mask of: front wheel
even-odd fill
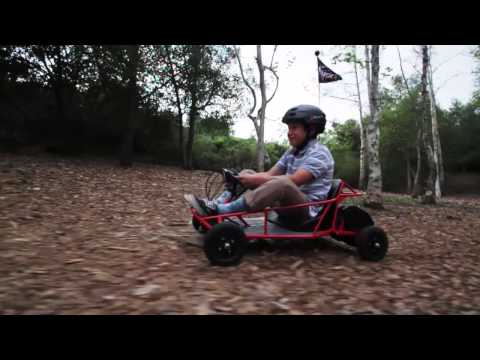
[[[370,261],[378,261],[382,260],[385,256],[388,250],[388,239],[386,234],[381,228],[374,226],[368,226],[359,232],[356,237],[356,243],[358,252],[361,258]]]
[[[244,231],[237,225],[230,223],[222,223],[216,225],[205,235],[204,248],[204,253],[212,265],[227,266],[235,265],[239,264],[247,248],[247,240]]]

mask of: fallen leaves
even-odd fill
[[[114,314],[158,313],[165,314],[405,314],[480,314],[480,308],[480,237],[480,198],[444,198],[439,206],[422,206],[387,204],[385,211],[369,210],[376,223],[385,229],[390,239],[390,251],[381,263],[370,263],[360,260],[354,250],[327,238],[316,248],[298,245],[279,246],[269,253],[251,248],[240,267],[224,268],[210,266],[202,250],[203,238],[191,226],[191,213],[183,200],[184,191],[203,195],[203,185],[208,173],[155,165],[137,164],[126,170],[106,161],[11,156],[7,165],[0,165],[0,314],[48,313],[75,314],[97,313]]]

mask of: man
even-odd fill
[[[309,105],[300,105],[288,110],[281,121],[289,126],[288,137],[291,148],[285,152],[275,166],[266,172],[257,173],[252,170],[244,170],[239,174],[238,179],[243,186],[250,190],[236,200],[229,202],[233,195],[228,189],[213,201],[199,199],[192,195],[185,195],[186,200],[202,215],[213,215],[241,211],[257,211],[268,207],[293,205],[326,199],[331,186],[334,170],[334,160],[327,147],[317,142],[316,137],[324,131],[326,121],[325,114],[317,107]],[[280,216],[294,222],[302,222],[316,216],[322,208],[317,206],[278,210]]]

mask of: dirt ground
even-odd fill
[[[377,225],[383,227],[389,236],[390,248],[386,258],[377,264],[359,260],[354,249],[329,238],[317,243],[299,242],[268,252],[253,245],[239,266],[224,268],[210,266],[201,249],[184,241],[197,236],[190,223],[190,212],[183,200],[183,192],[203,193],[207,172],[136,163],[132,168],[121,168],[108,161],[0,154],[0,314],[480,314],[480,197],[446,197],[438,206],[426,206],[399,201],[388,202],[384,211],[369,210]]]

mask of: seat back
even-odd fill
[[[327,199],[331,199],[336,197],[338,194],[340,188],[341,180],[342,179],[332,179],[331,187],[328,194]]]

